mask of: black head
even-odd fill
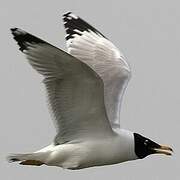
[[[169,155],[173,154],[170,152],[174,151],[170,148],[171,147],[165,146],[160,145],[149,139],[139,134],[135,133],[134,132],[135,148],[135,152],[138,157],[139,158],[141,159],[151,154],[155,154],[159,153]]]

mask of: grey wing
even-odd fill
[[[130,76],[130,68],[121,52],[103,35],[96,29],[79,17],[70,12],[63,15],[63,20],[67,35],[66,36],[66,42],[69,53],[83,62],[87,64],[97,73],[98,73],[103,80],[104,84],[105,104],[108,117],[113,128],[120,128],[120,107],[122,100],[123,95],[128,83]]]
[[[44,81],[47,91],[50,107],[53,113],[57,130],[57,135],[55,139],[56,143],[62,143],[93,136],[111,134],[112,130],[106,115],[105,106],[104,107],[103,83],[100,77],[89,67],[85,64],[74,57],[38,38],[20,29],[16,28],[12,29],[12,33],[19,46],[21,51],[27,56],[27,58],[34,69],[44,76]]]

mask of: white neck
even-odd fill
[[[115,130],[117,134],[117,147],[118,145],[117,149],[119,149],[119,153],[121,154],[120,158],[122,159],[119,159],[121,162],[126,161],[138,159],[137,155],[135,153],[135,147],[134,136],[133,132],[127,130],[121,129],[117,129],[119,130]]]

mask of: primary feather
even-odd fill
[[[64,24],[67,35],[66,36],[66,42],[67,48],[69,53],[83,62],[87,64],[103,79],[104,85],[105,104],[108,117],[113,128],[120,128],[120,107],[122,100],[123,95],[128,83],[130,76],[130,68],[121,52],[101,33],[96,29],[85,21],[79,17],[70,12],[69,12],[65,14],[64,13],[63,18]]]

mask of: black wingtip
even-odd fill
[[[46,42],[34,36],[19,28],[11,28],[10,31],[11,29],[11,33],[12,33],[15,40],[19,46],[20,47],[19,49],[20,51],[27,50],[28,46],[28,43],[44,43]]]
[[[15,35],[15,32],[19,29],[15,27],[16,28],[10,28],[11,33],[14,35]]]
[[[11,33],[14,34],[14,31],[18,30],[16,29],[18,28],[10,28]]]
[[[27,32],[19,28],[12,28],[10,29],[12,33],[14,36],[20,35],[24,34],[22,35],[29,34]]]
[[[63,17],[64,25],[66,29],[67,37],[66,35],[66,40],[72,39],[74,34],[78,34],[78,35],[80,34],[76,32],[78,31],[74,31],[77,30],[81,32],[86,31],[90,31],[90,30],[96,33],[97,34],[101,35],[102,37],[106,37],[105,36],[92,26],[84,20],[73,13],[72,12],[68,12],[64,14],[63,13]]]
[[[69,11],[65,13],[64,12],[63,17],[67,17],[69,15],[73,13],[70,11]]]
[[[16,30],[18,29],[16,28],[10,28],[11,32],[15,31]]]

